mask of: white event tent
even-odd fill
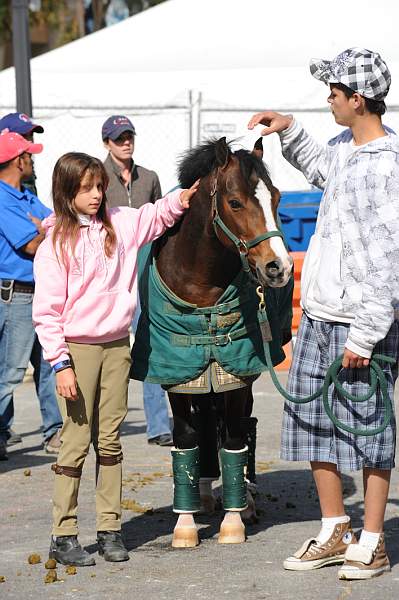
[[[279,3],[268,0],[169,0],[133,17],[33,59],[31,63],[34,116],[46,129],[41,137],[46,149],[36,160],[40,196],[48,203],[52,165],[61,153],[71,150],[80,150],[104,157],[100,134],[101,124],[109,114],[124,113],[131,117],[138,131],[136,161],[159,172],[164,190],[175,183],[174,166],[178,155],[193,143],[213,133],[235,138],[245,133],[246,124],[253,111],[268,108],[294,112],[322,142],[340,130],[326,111],[327,87],[311,77],[308,67],[310,57],[332,58],[344,48],[361,46],[379,51],[390,67],[393,81],[387,104],[392,110],[385,121],[399,130],[399,46],[396,41],[399,5],[395,0],[363,0],[359,3],[340,0],[324,5],[316,0],[284,0]],[[303,177],[282,164],[276,135],[267,141],[267,158],[276,184],[283,189],[304,188]],[[15,75],[13,68],[0,72],[0,116],[15,110]]]

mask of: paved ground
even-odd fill
[[[227,598],[303,600],[348,600],[397,599],[399,594],[399,476],[395,471],[386,520],[387,543],[393,566],[392,572],[373,581],[353,583],[338,581],[336,566],[308,573],[294,573],[283,571],[282,562],[305,539],[318,532],[319,509],[307,463],[291,465],[278,460],[278,449],[282,402],[265,375],[256,384],[255,412],[259,419],[259,435],[257,456],[259,487],[259,524],[247,528],[248,542],[239,546],[219,546],[216,537],[222,514],[198,518],[202,543],[197,549],[174,550],[169,546],[175,519],[171,510],[171,466],[169,449],[147,446],[140,385],[131,386],[129,413],[123,429],[124,463],[124,497],[130,507],[140,511],[124,510],[123,529],[130,551],[130,562],[114,566],[97,557],[97,566],[78,570],[77,575],[67,575],[64,567],[58,567],[60,582],[46,585],[44,564],[48,548],[51,516],[52,460],[41,449],[39,410],[32,383],[25,383],[17,392],[15,429],[23,434],[23,444],[12,448],[8,463],[0,463],[0,576],[7,578],[0,586],[0,600],[53,599],[117,600],[123,598],[154,600],[172,600]],[[80,496],[80,540],[95,554],[94,481],[94,463],[92,453],[86,462]],[[360,474],[344,476],[346,503],[356,528],[361,527],[362,503]],[[39,553],[43,561],[36,565],[28,564],[28,555]]]

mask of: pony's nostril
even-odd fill
[[[281,261],[279,260],[275,260],[266,264],[266,272],[269,277],[275,277],[279,275],[283,270],[283,266]]]

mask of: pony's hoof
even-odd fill
[[[195,547],[199,545],[199,540],[197,528],[194,524],[194,526],[187,526],[175,527],[173,534],[172,543],[172,547],[177,548],[190,548]]]
[[[245,531],[245,527],[243,523],[224,523],[222,522],[220,530],[218,539],[218,543],[225,544],[237,544],[245,542],[246,538]]]
[[[215,498],[211,495],[204,495],[200,497],[200,514],[213,514],[215,511],[216,506],[216,502]]]

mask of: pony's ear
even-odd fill
[[[263,140],[261,136],[255,143],[252,153],[260,159],[262,160],[263,158]]]
[[[217,165],[223,169],[227,166],[230,156],[230,151],[228,145],[226,141],[226,137],[221,137],[216,143],[215,149]]]

